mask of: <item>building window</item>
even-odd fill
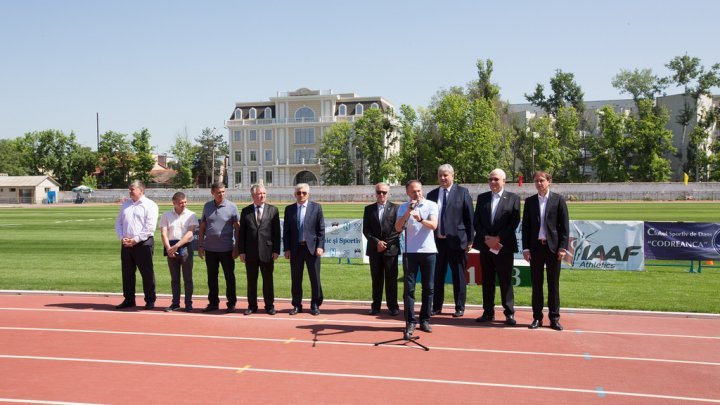
[[[241,162],[242,160],[242,151],[235,151],[234,154],[234,160],[237,162]]]
[[[265,150],[264,153],[264,160],[267,162],[272,162],[273,158],[272,153],[274,151],[270,150]]]
[[[341,104],[338,108],[338,115],[341,116],[346,116],[347,114],[347,108],[345,104]]]
[[[257,130],[249,130],[249,141],[254,142],[252,141],[257,141]]]
[[[253,150],[251,150],[250,153],[250,161],[252,162],[256,162],[257,160],[257,151]]]
[[[265,171],[265,184],[269,185],[273,183],[273,172],[271,171]]]
[[[270,107],[266,107],[264,111],[264,118],[267,119],[271,119],[272,117],[272,110]]]
[[[295,128],[294,132],[295,136],[294,143],[297,144],[315,144],[315,128]]]
[[[16,192],[16,188],[10,188],[9,191],[12,192]]]
[[[378,109],[379,107],[380,106],[376,103],[372,103],[370,107],[372,109]]]
[[[240,130],[236,130],[234,131],[233,132],[233,138],[235,142],[242,142],[242,131]]]
[[[355,107],[355,115],[362,115],[364,112],[364,108],[362,104],[358,103]]]
[[[242,119],[242,109],[238,108],[237,108],[234,113],[234,119],[237,120],[238,120]]]
[[[264,137],[265,141],[272,141],[272,130],[268,129],[267,128],[264,132]]]
[[[235,172],[235,184],[238,185],[242,184],[242,172]]]
[[[314,118],[315,116],[313,110],[307,107],[302,107],[296,111],[295,116],[296,120],[300,122],[314,122]]]
[[[251,108],[249,111],[249,119],[256,119],[257,117],[257,110],[255,108]]]
[[[255,171],[251,171],[250,174],[250,183],[252,184],[256,184],[257,182],[257,172]]]
[[[315,149],[297,149],[295,151],[296,163],[300,164],[304,163],[307,164],[311,163],[315,163]]]

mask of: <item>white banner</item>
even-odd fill
[[[325,218],[325,250],[323,257],[361,258],[363,254],[362,239],[362,219],[329,219]],[[281,220],[281,234],[283,229],[283,220]]]

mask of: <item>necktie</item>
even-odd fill
[[[494,222],[494,219],[496,212],[498,206],[500,201],[498,194],[494,193],[492,194],[491,207],[491,224],[495,223]]]
[[[384,205],[378,205],[378,217],[381,223],[383,223],[382,222],[384,215]]]
[[[256,220],[259,224],[262,218],[262,207],[260,206],[256,206]]]
[[[446,209],[446,208],[448,204],[448,193],[449,195],[448,189],[444,189],[443,205],[442,206],[441,219],[440,223],[441,227],[440,232],[441,235],[446,235],[445,230],[445,223],[446,215],[445,217]]]
[[[300,241],[304,241],[303,234],[303,224],[302,215],[303,205],[299,205],[298,210],[298,228]]]

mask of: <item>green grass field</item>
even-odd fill
[[[0,208],[0,289],[121,292],[119,245],[113,230],[118,205]],[[656,267],[661,262],[646,262],[647,270],[643,272],[580,270],[564,270],[561,277],[561,307],[601,308],[720,313],[720,269],[704,266],[702,273],[689,273],[687,261],[671,267]],[[717,222],[720,203],[691,202],[659,203],[634,202],[630,203],[570,203],[570,219],[684,221]],[[369,267],[356,258],[351,264],[338,264],[338,259],[323,259],[322,270],[323,289],[326,299],[371,300]],[[324,204],[326,218],[361,218],[363,204]],[[290,297],[289,262],[280,258],[276,265],[275,283],[277,297]],[[169,275],[161,247],[156,245],[156,277],[158,293],[170,293]],[[207,295],[207,283],[204,263],[196,257],[194,274],[195,294]],[[530,287],[516,287],[516,305],[530,305]],[[237,261],[238,295],[244,296],[246,285],[244,266]],[[468,286],[468,303],[480,305],[482,298],[480,286]],[[445,286],[446,303],[452,302],[452,286]],[[309,298],[309,284],[306,277],[305,295]],[[190,208],[198,213],[202,206],[194,205]],[[170,205],[161,205],[161,212],[168,210]],[[158,231],[155,239],[160,240]]]

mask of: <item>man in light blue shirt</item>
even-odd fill
[[[410,180],[406,186],[406,192],[410,200],[399,207],[395,227],[397,232],[405,231],[405,244],[403,252],[404,280],[404,303],[406,324],[405,337],[409,338],[414,331],[417,320],[414,313],[416,278],[419,269],[421,274],[422,288],[422,302],[419,319],[421,331],[432,332],[429,323],[432,308],[434,284],[434,272],[437,250],[435,243],[433,232],[437,227],[438,215],[438,207],[435,202],[425,199],[423,195],[421,182],[417,180]]]

